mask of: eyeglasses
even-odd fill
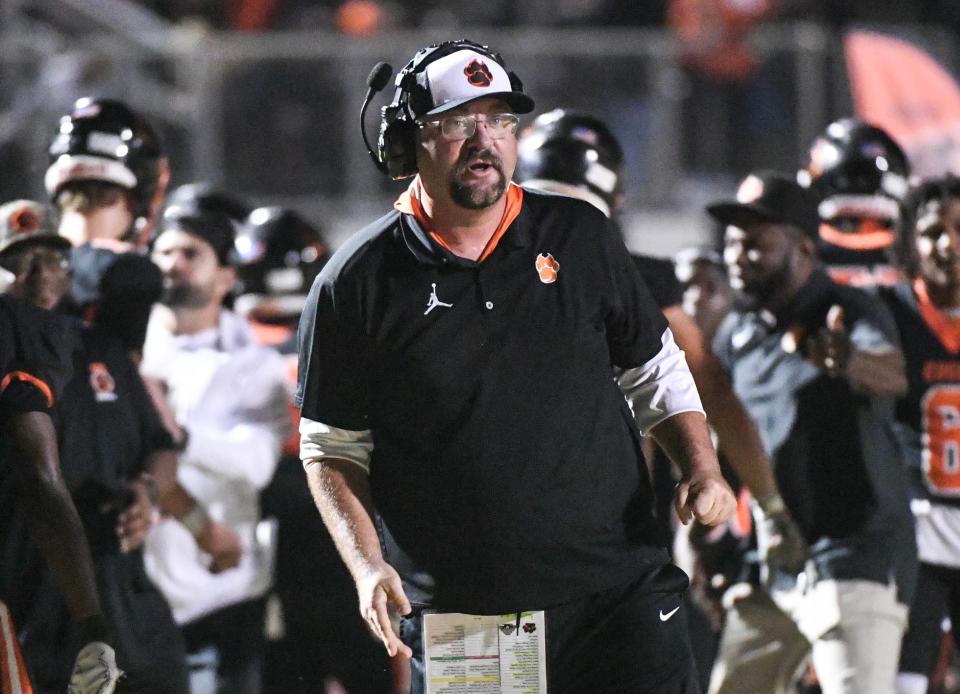
[[[483,122],[487,133],[492,139],[500,139],[517,131],[519,119],[516,115],[509,113],[500,113],[482,117],[476,114],[456,116],[431,120],[424,120],[418,121],[418,125],[422,128],[430,126],[439,126],[444,139],[451,142],[472,138],[476,132],[478,122]]]

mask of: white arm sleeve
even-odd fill
[[[300,435],[300,456],[304,469],[326,458],[333,458],[350,462],[356,464],[369,474],[370,458],[373,447],[371,430],[354,431],[338,428],[303,417],[300,421],[299,429]]]
[[[621,390],[630,404],[641,433],[645,436],[660,422],[678,413],[690,411],[699,412],[705,415],[698,392],[682,351],[676,345],[671,331],[668,327],[661,336],[662,348],[656,355],[642,366],[628,369],[615,369],[615,377]]]

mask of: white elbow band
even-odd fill
[[[306,418],[301,418],[299,428],[300,436],[300,457],[305,470],[312,464],[328,458],[348,461],[357,465],[369,474],[371,452],[373,448],[373,442],[370,430],[355,431],[338,428]]]
[[[628,369],[616,370],[616,377],[620,388],[630,404],[642,435],[647,435],[654,426],[673,415],[689,411],[699,412],[705,415],[700,398],[683,353],[675,343],[671,332],[668,327],[661,336],[662,348],[653,358],[641,366]]]

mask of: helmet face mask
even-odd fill
[[[152,202],[160,177],[162,154],[159,138],[148,123],[120,101],[85,97],[77,101],[71,112],[62,118],[48,150],[49,164],[44,181],[47,192],[54,201],[64,184],[75,181],[99,181],[116,185],[130,192],[135,218],[145,218],[150,215]]]
[[[540,115],[524,130],[518,144],[517,180],[531,187],[565,192],[563,186],[570,186],[583,192],[585,198],[610,216],[614,215],[621,204],[624,158],[621,146],[606,124],[594,117],[560,109]]]

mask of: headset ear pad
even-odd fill
[[[391,179],[398,180],[412,176],[417,173],[416,153],[416,125],[405,117],[402,113],[402,109],[389,106],[383,108],[378,145],[380,159],[385,162]]]

